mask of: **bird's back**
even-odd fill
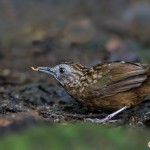
[[[114,63],[109,64],[111,63],[100,64],[93,67],[88,70],[92,70],[88,72],[87,73],[83,79],[82,84],[81,83],[77,90],[74,87],[73,91],[76,93],[71,93],[71,95],[77,99],[79,101],[92,108],[97,109],[102,109],[111,111],[119,109],[123,107],[123,106],[127,106],[131,107],[136,105],[142,101],[144,97],[146,97],[150,92],[150,68],[148,65],[120,62],[116,62]],[[92,83],[91,80],[95,82]],[[93,71],[95,71],[95,75],[94,73]],[[95,78],[98,77],[97,79]]]

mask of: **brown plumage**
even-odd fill
[[[95,109],[100,109],[107,110],[111,111],[120,109],[124,107],[124,106],[131,107],[135,106],[141,102],[150,92],[150,66],[145,64],[135,63],[131,63],[122,61],[120,62],[115,62],[99,64],[90,68],[85,67],[80,64],[74,63],[65,63],[58,65],[53,68],[45,67],[40,67],[35,71],[40,71],[52,74],[62,85],[68,93],[78,101],[86,105],[90,108]]]

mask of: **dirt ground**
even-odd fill
[[[60,62],[67,59],[73,59],[73,60],[78,58],[78,49],[79,49],[86,59],[82,62],[85,64],[89,64],[87,60],[91,59],[91,57],[95,59],[101,58],[100,62],[105,58],[105,54],[101,55],[94,55],[93,51],[89,51],[85,52],[80,46],[77,50],[74,45],[70,46],[69,50],[64,50],[60,47],[56,47],[60,49],[61,57],[56,57],[54,56],[59,55],[57,51],[49,49],[48,51],[44,51],[45,41],[38,41],[34,42],[30,45],[25,46],[21,45],[11,45],[11,48],[5,48],[1,47],[1,60],[0,87],[0,134],[6,133],[10,131],[18,131],[24,128],[35,124],[44,123],[52,123],[56,122],[61,123],[66,123],[70,122],[75,123],[84,123],[86,118],[102,118],[106,116],[110,112],[104,112],[100,110],[96,112],[92,112],[85,107],[78,103],[66,93],[64,89],[56,82],[54,78],[48,75],[32,71],[30,67],[33,66],[40,66],[40,64],[44,65],[51,66]],[[116,117],[117,121],[116,125],[123,125],[128,124],[133,126],[148,127],[150,126],[150,116],[149,112],[150,104],[149,97],[144,101],[136,107],[126,111]],[[54,46],[51,42],[51,40],[45,42],[49,42],[49,47]],[[67,53],[69,58],[65,58]],[[79,60],[76,61],[80,62]]]
[[[141,61],[149,62],[150,53],[149,46],[149,19],[147,22],[150,4],[145,9],[145,5],[136,4],[134,7],[134,2],[118,1],[118,0],[114,3],[91,1],[88,2],[84,1],[82,5],[77,1],[73,1],[68,4],[59,2],[55,4],[50,1],[46,1],[41,4],[40,1],[35,1],[36,5],[32,3],[27,4],[25,0],[23,5],[17,2],[13,4],[13,2],[9,1],[0,5],[7,8],[4,12],[4,16],[0,16],[0,20],[5,19],[4,27],[7,26],[0,34],[0,119],[0,133],[3,134],[8,133],[11,131],[19,131],[34,124],[47,123],[51,124],[55,122],[62,123],[84,123],[86,118],[102,118],[111,112],[104,112],[100,110],[93,112],[89,110],[84,106],[78,103],[66,93],[62,87],[58,84],[54,78],[49,75],[32,71],[30,67],[45,66],[53,66],[65,61],[72,61],[80,63],[84,65],[91,66],[101,62],[108,61],[122,60],[134,62]],[[148,96],[146,100],[134,108],[125,111],[116,117],[117,120],[116,125],[124,125],[128,124],[133,126],[150,127],[150,114],[149,110],[150,106],[150,99]],[[119,9],[120,5],[125,7],[123,9]],[[106,6],[110,9],[105,10]],[[141,17],[141,11],[143,16]],[[40,16],[38,18],[34,16]],[[145,23],[143,21],[145,17]],[[15,9],[17,7],[20,9]]]

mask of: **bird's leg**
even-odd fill
[[[124,107],[118,110],[113,113],[112,113],[104,118],[105,119],[85,119],[87,120],[95,123],[99,123],[110,122],[114,122],[114,120],[111,121],[111,119],[115,116],[128,108],[130,108],[128,106],[124,106]]]

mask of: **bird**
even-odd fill
[[[150,92],[150,65],[148,64],[135,63],[122,61],[116,61],[114,62],[106,62],[95,65],[91,67],[87,67],[82,65],[78,63],[70,62],[66,62],[59,64],[54,67],[36,67],[38,68],[30,67],[35,71],[43,72],[51,75],[55,77],[56,79],[68,93],[70,95],[76,100],[86,106],[90,109],[108,111],[113,112],[104,118],[100,119],[90,119],[90,121],[98,123],[110,122],[112,118],[127,109],[137,106]]]

